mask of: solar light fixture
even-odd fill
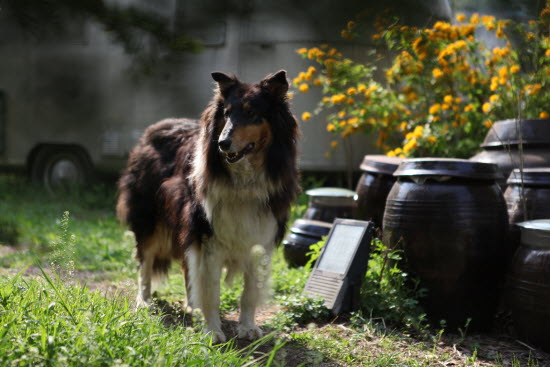
[[[372,222],[336,218],[321,253],[306,284],[304,295],[314,298],[324,299],[326,307],[330,309],[334,315],[357,308],[359,303],[359,296],[361,284],[367,269],[373,226]]]

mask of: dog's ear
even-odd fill
[[[271,94],[277,97],[285,97],[288,90],[289,86],[286,76],[286,70],[281,70],[273,74],[266,76],[260,83],[261,87],[266,90]]]
[[[222,72],[212,72],[212,77],[218,84],[222,93],[226,91],[232,86],[237,83],[237,78],[236,80],[235,76],[230,76]]]

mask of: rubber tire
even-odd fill
[[[93,175],[93,168],[86,153],[76,148],[69,147],[45,146],[38,151],[31,163],[30,174],[31,181],[36,184],[43,186],[50,192],[67,191],[76,187],[85,185],[91,182]],[[70,161],[76,170],[76,180],[63,187],[57,186],[53,180],[53,168],[61,161]]]

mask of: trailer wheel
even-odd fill
[[[86,184],[90,182],[93,170],[91,163],[84,150],[77,147],[51,146],[44,146],[36,152],[31,162],[30,172],[31,180],[35,183],[44,186],[49,192],[69,191]]]

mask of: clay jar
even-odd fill
[[[331,223],[333,222],[335,218],[354,218],[356,205],[356,192],[347,189],[331,187],[323,187],[308,190],[306,193],[309,197],[308,207],[304,215],[304,219],[316,220]]]
[[[472,162],[460,159],[425,158],[404,160],[394,174],[398,178],[388,195],[383,223],[383,240],[389,247],[403,249],[405,261],[400,265],[420,281],[420,286],[427,289],[427,296],[420,300],[429,318],[435,325],[443,318],[450,327],[464,327],[468,318],[472,318],[469,328],[486,329],[491,326],[498,298],[497,283],[503,277],[504,259],[502,249],[506,239],[508,223],[506,206],[502,193],[495,180],[500,177],[497,166],[493,164]]]
[[[515,169],[510,175],[507,181],[508,186],[504,194],[508,209],[510,228],[510,258],[520,244],[520,230],[515,224],[521,222],[536,219],[541,219],[550,218],[550,168],[527,168],[523,170],[523,181],[519,169]],[[522,184],[523,186],[523,197],[522,194]]]
[[[550,219],[536,220],[520,223],[521,231],[521,244],[514,256],[509,276],[509,301],[512,311],[512,316],[515,329],[521,339],[550,353],[550,339],[549,335],[550,327]]]
[[[520,141],[522,141],[524,168],[539,167],[550,167],[550,119],[528,119],[518,120],[513,119],[495,122],[487,134],[481,146],[483,151],[470,158],[471,161],[493,163],[498,165],[503,175],[502,179],[497,182],[504,190],[505,186],[505,180],[510,174],[513,169],[520,167]]]
[[[387,196],[396,180],[393,174],[401,162],[402,158],[390,157],[383,155],[366,155],[360,167],[363,173],[358,182],[356,188],[357,196],[357,219],[373,221],[377,227],[381,227]]]

